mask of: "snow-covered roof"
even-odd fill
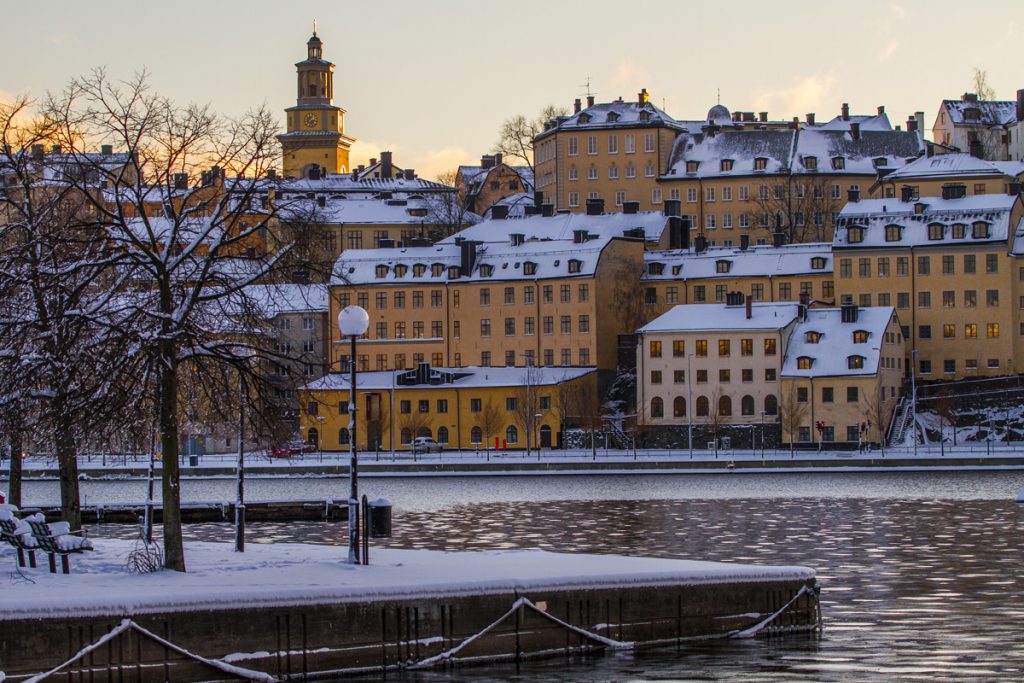
[[[1020,198],[1015,195],[970,195],[956,199],[924,197],[916,201],[904,202],[894,198],[865,200],[847,203],[837,218],[832,248],[892,247],[901,248],[912,246],[958,243],[966,244],[975,243],[1007,242],[1011,232],[1018,226],[1010,226],[1011,211]],[[944,226],[941,239],[930,239],[929,226],[939,223]],[[963,235],[954,234],[953,225],[963,225]],[[975,232],[974,223],[984,224],[988,229]],[[900,230],[887,232],[887,226],[899,226]],[[850,240],[851,231],[854,235],[854,242]],[[922,208],[918,214],[915,207]]]
[[[648,101],[641,105],[638,101],[623,101],[621,99],[613,102],[596,104],[586,108],[575,114],[557,119],[554,127],[540,133],[536,139],[541,139],[556,131],[602,129],[653,126],[683,129],[679,122]]]
[[[487,167],[481,166],[472,166],[464,165],[459,167],[458,171],[461,175],[468,194],[473,196],[482,190],[492,172],[500,168],[505,168],[509,169],[518,175],[527,192],[533,193],[534,187],[534,172],[532,168],[524,165],[514,166],[503,163]]]
[[[268,285],[251,285],[244,288],[244,295],[270,318],[276,315],[315,312],[326,312],[328,308],[328,288],[322,285],[276,284]]]
[[[433,373],[448,380],[437,384],[426,383],[412,385],[398,384],[398,376],[411,371],[405,370],[359,372],[357,378],[357,389],[362,390],[384,390],[408,388],[423,389],[525,387],[528,379],[531,386],[551,386],[580,378],[597,371],[590,367],[490,367],[468,366],[459,368],[429,368]],[[350,386],[350,377],[348,373],[330,373],[301,388],[308,391],[348,390]]]
[[[981,159],[967,153],[952,153],[926,157],[921,157],[888,175],[886,180],[901,179],[936,178],[961,176],[1002,175],[1016,178],[1024,173],[1024,161],[992,161]]]
[[[736,248],[710,248],[698,254],[692,250],[665,250],[644,252],[645,267],[642,279],[652,281],[752,277],[772,277],[807,274],[831,274],[834,268],[830,243],[802,243],[780,246],[756,246],[743,250]]]
[[[924,152],[923,138],[918,133],[887,130],[863,130],[855,137],[849,129],[804,126],[797,129],[750,129],[719,132],[715,134],[681,135],[675,141],[668,172],[661,180],[757,175],[762,176],[788,172],[806,173],[876,175],[879,169],[892,169],[901,167]],[[689,170],[695,161],[697,165],[696,170]],[[833,159],[843,159],[840,165]],[[814,164],[807,157],[814,157]]]
[[[499,200],[492,205],[500,205],[509,207],[508,213],[508,217],[514,219],[520,219],[525,217],[525,210],[527,206],[534,206],[535,197],[532,193],[522,192],[505,197]],[[490,218],[492,209],[488,208],[484,213],[484,218]]]
[[[883,112],[875,115],[851,115],[845,119],[840,115],[835,117],[829,121],[816,126],[817,130],[828,131],[850,131],[850,123],[856,123],[860,125],[861,131],[892,131],[893,129],[890,121],[886,113]]]
[[[422,199],[383,199],[338,197],[329,195],[324,200],[324,206],[312,206],[313,200],[292,201],[292,206],[280,210],[282,221],[294,218],[326,224],[410,224],[431,223],[430,217],[413,215],[413,211],[424,210],[429,212],[430,204]]]
[[[875,375],[879,369],[880,352],[887,327],[894,314],[893,307],[867,307],[858,309],[856,322],[842,323],[841,308],[809,309],[805,320],[800,321],[793,328],[788,341],[782,372],[783,377],[815,377],[861,375]],[[860,356],[862,367],[851,368],[850,356]],[[855,332],[865,332],[867,336],[865,342],[855,344]],[[800,358],[811,358],[810,368],[802,369],[798,367]]]
[[[459,238],[484,242],[508,242],[513,234],[522,234],[526,241],[572,240],[576,231],[587,231],[590,235],[605,238],[624,236],[624,232],[639,228],[644,230],[645,240],[658,241],[667,226],[667,219],[661,212],[647,211],[633,214],[620,212],[591,215],[583,213],[559,213],[550,217],[534,215],[520,219],[506,220],[486,220],[443,239],[440,243],[453,243]]]
[[[328,193],[345,192],[358,193],[363,192],[372,193],[387,192],[398,193],[453,192],[454,188],[440,183],[419,178],[408,180],[403,177],[389,178],[369,178],[353,179],[352,174],[329,174],[319,179],[300,178],[296,179],[290,178],[282,181],[281,192],[319,192]]]
[[[669,333],[676,332],[762,330],[779,330],[787,326],[797,318],[799,305],[795,303],[759,303],[751,303],[751,318],[746,317],[746,305],[704,304],[685,304],[677,305],[639,329],[637,333]]]
[[[988,101],[984,100],[974,101],[961,100],[943,100],[942,106],[947,112],[953,125],[971,125],[1002,126],[1014,123],[1016,119],[1016,101]],[[974,109],[979,111],[976,119],[968,119],[963,112]]]

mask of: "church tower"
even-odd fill
[[[349,151],[354,139],[344,134],[344,118],[345,110],[333,104],[333,64],[323,59],[322,44],[314,26],[313,34],[307,43],[307,58],[297,63],[297,104],[286,109],[286,133],[277,137],[282,146],[284,175],[288,177],[319,177],[324,173],[346,173],[349,169]]]

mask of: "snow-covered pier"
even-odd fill
[[[345,565],[343,548],[294,544],[250,545],[242,555],[226,544],[190,543],[187,547],[188,573],[127,574],[124,566],[131,542],[103,539],[94,554],[76,557],[70,576],[35,571],[0,594],[0,667],[11,682],[53,670],[54,680],[103,679],[148,681],[241,678],[267,681],[319,674],[342,675],[665,645],[691,640],[814,631],[820,623],[814,570],[797,566],[762,566],[634,557],[560,554],[534,550],[467,553],[382,549],[373,551],[370,566]]]

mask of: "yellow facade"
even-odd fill
[[[322,41],[314,34],[307,43],[307,59],[296,64],[297,74],[297,104],[286,110],[286,132],[278,137],[282,147],[284,176],[289,177],[318,177],[326,173],[346,173],[349,169],[349,151],[354,139],[344,134],[345,110],[333,104],[334,93],[333,80],[334,65],[322,58]]]
[[[494,449],[496,437],[500,448],[523,449],[527,446],[526,429],[531,429],[530,445],[551,448],[559,443],[564,421],[571,418],[580,397],[596,398],[596,371],[585,369],[472,368],[437,369],[446,379],[438,383],[401,384],[397,373],[368,373],[357,378],[361,396],[357,411],[357,447],[362,450],[392,450],[392,437],[397,450],[408,450],[411,439],[416,436],[430,436],[449,449]],[[348,375],[332,375],[300,392],[302,411],[300,426],[302,438],[327,450],[348,450]]]

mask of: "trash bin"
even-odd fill
[[[370,538],[388,538],[392,536],[392,505],[388,499],[379,498],[368,503],[370,522]]]
[[[189,455],[189,467],[197,467],[199,463],[199,455]]]

